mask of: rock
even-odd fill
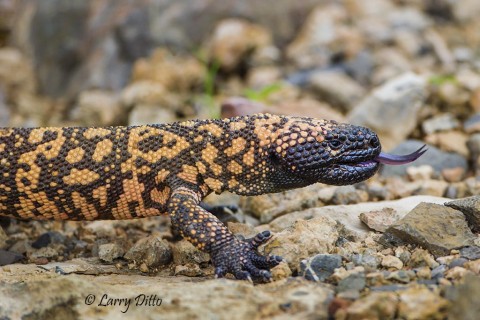
[[[394,249],[395,253],[395,256],[401,260],[403,264],[407,264],[410,260],[411,258],[411,254],[409,250],[408,250],[404,247],[398,247]]]
[[[461,281],[465,278],[467,274],[473,274],[471,271],[459,266],[456,266],[446,271],[445,276],[445,278],[453,282],[457,282]]]
[[[353,254],[351,257],[351,261],[357,266],[362,266],[368,271],[372,270],[376,270],[382,261],[381,258],[375,255],[367,254],[368,253],[365,253],[361,254]]]
[[[385,232],[387,229],[389,227],[396,222],[401,218],[394,209],[386,207],[382,210],[376,211],[362,212],[359,217],[361,221],[367,225],[370,228],[376,231]]]
[[[466,173],[464,168],[458,167],[456,168],[449,168],[443,169],[441,173],[444,179],[448,182],[458,182],[462,181]]]
[[[167,242],[160,237],[155,235],[152,235],[141,239],[136,242],[134,246],[129,249],[124,256],[125,259],[135,262],[139,264],[143,262],[150,268],[154,268],[162,266],[167,264],[171,262],[172,258],[172,252]]]
[[[103,244],[99,246],[98,251],[98,257],[102,260],[106,262],[113,262],[114,259],[122,257],[125,253],[125,251],[123,247],[116,243],[106,243],[108,244]]]
[[[464,266],[467,270],[471,271],[477,275],[480,275],[480,259],[476,259],[478,260],[468,261],[464,264]]]
[[[477,299],[480,294],[480,277],[472,275],[467,275],[463,284],[456,286],[448,286],[444,297],[451,301],[451,306],[448,312],[448,318],[451,319],[474,320],[478,318],[478,314],[480,314],[480,306]]]
[[[260,66],[249,71],[247,79],[247,83],[249,88],[253,88],[261,90],[269,86],[273,86],[273,84],[277,83],[281,80],[282,76],[281,70],[279,68],[272,66]]]
[[[423,267],[422,267],[414,269],[415,272],[418,279],[430,280],[432,277],[432,273],[429,267],[425,266]]]
[[[441,149],[448,152],[454,152],[466,157],[468,156],[468,150],[466,146],[467,140],[468,140],[468,136],[462,132],[456,131],[448,131],[442,132],[434,133],[425,137],[425,141],[429,144],[436,145]]]
[[[446,309],[450,306],[447,300],[430,291],[428,288],[422,287],[413,287],[399,292],[398,317],[405,319],[443,319],[446,315]]]
[[[473,260],[480,259],[480,247],[478,246],[468,246],[461,249],[460,248],[460,253],[461,257],[465,258],[469,260]]]
[[[468,169],[467,162],[465,158],[458,154],[445,152],[438,149],[432,146],[428,146],[428,151],[413,163],[401,166],[383,166],[380,170],[381,175],[386,177],[400,175],[405,175],[408,167],[427,165],[430,165],[439,175],[445,168],[463,168],[466,172]],[[393,154],[406,154],[414,151],[424,145],[424,142],[413,140],[407,140],[399,145],[389,152]]]
[[[50,231],[45,233],[44,233],[37,238],[32,244],[31,246],[36,249],[42,248],[47,246],[53,243],[63,243],[66,241],[66,237],[62,234],[58,232],[54,231]]]
[[[324,319],[328,318],[328,307],[333,297],[333,290],[299,278],[288,281],[280,281],[264,286],[254,286],[248,282],[211,279],[204,279],[197,281],[183,277],[148,277],[133,274],[123,275],[112,274],[100,276],[80,275],[61,275],[35,268],[36,272],[23,270],[23,281],[18,276],[13,281],[11,272],[1,272],[0,277],[1,282],[0,296],[7,298],[0,300],[0,318],[24,318],[32,314],[48,317],[53,314],[60,315],[65,319],[85,318],[92,319],[116,319],[123,310],[129,318],[140,319],[147,317],[165,319],[178,318],[185,319],[198,316],[199,312],[214,318],[244,319],[254,314],[267,318],[275,317],[286,312],[309,318]],[[132,299],[129,307],[118,302],[114,305],[99,305],[103,296],[103,303],[116,298]],[[11,281],[5,282],[7,275]],[[221,308],[227,304],[230,308]],[[142,305],[135,304],[142,301]],[[44,292],[50,293],[47,297]],[[243,298],[238,300],[240,294]]]
[[[365,89],[344,73],[327,71],[320,71],[313,74],[310,79],[310,89],[316,94],[319,99],[327,102],[344,112],[350,111],[354,106],[365,94]]]
[[[175,243],[171,247],[173,257],[173,261],[175,265],[199,264],[204,264],[210,261],[210,256],[206,253],[199,250],[194,247],[191,243],[184,239]]]
[[[379,135],[383,148],[388,150],[402,141],[411,133],[416,126],[418,119],[418,113],[426,96],[426,82],[423,78],[412,73],[407,73],[389,81],[385,84],[375,90],[358,104],[348,115],[348,119],[350,123],[369,127]]]
[[[480,113],[477,113],[467,119],[464,123],[464,131],[467,133],[473,133],[480,132]]]
[[[255,197],[245,197],[241,198],[240,205],[244,212],[248,214],[249,213],[260,219],[260,223],[267,223],[280,216],[292,212],[312,207],[320,206],[324,203],[318,198],[318,185],[313,185],[300,189],[295,189],[279,193],[267,194]]]
[[[3,266],[15,263],[24,259],[25,257],[21,254],[15,252],[9,251],[4,250],[0,249],[0,266]]]
[[[8,236],[7,235],[3,229],[1,225],[0,227],[0,249],[5,249],[7,245]]]
[[[356,187],[349,185],[351,186],[341,186],[335,189],[332,199],[332,203],[337,205],[342,204],[342,205],[353,204],[361,202],[368,202],[368,193],[364,190],[359,190],[354,188]]]
[[[267,243],[264,249],[265,253],[269,255],[278,255],[285,259],[292,271],[298,270],[300,261],[314,254],[321,252],[329,252],[333,247],[339,235],[338,231],[336,227],[336,223],[333,219],[326,217],[317,217],[309,220],[298,220],[293,225],[282,231],[274,235],[271,241]]]
[[[340,255],[330,254],[319,254],[315,256],[301,261],[300,264],[300,274],[308,280],[313,281],[319,282],[323,282],[332,275],[335,269],[342,266],[342,258]]]
[[[337,293],[340,293],[348,291],[353,291],[358,292],[363,290],[366,286],[366,277],[364,272],[355,272],[357,273],[353,273],[341,280],[339,282],[336,289]]]
[[[393,201],[369,202],[350,205],[328,206],[304,210],[290,213],[274,220],[269,224],[269,228],[274,232],[278,232],[294,224],[297,219],[311,219],[315,217],[327,217],[330,219],[334,219],[341,224],[347,234],[359,240],[365,239],[368,235],[369,229],[360,221],[359,216],[362,212],[377,211],[382,211],[386,208],[392,208],[401,219],[416,206],[423,201],[442,204],[451,199],[427,196],[415,196]]]
[[[29,257],[32,261],[33,260],[40,258],[54,258],[58,256],[59,256],[59,252],[55,249],[51,247],[43,247],[31,253]]]
[[[78,97],[78,103],[71,112],[70,119],[82,126],[106,126],[121,125],[126,123],[126,111],[122,105],[119,102],[117,95],[111,92],[96,90],[88,90],[82,92]]]
[[[238,67],[253,54],[264,48],[272,45],[272,37],[268,30],[259,25],[243,20],[233,18],[224,20],[218,23],[212,34],[208,48],[210,60],[218,62],[221,68],[227,71],[232,71]]]
[[[150,83],[157,88],[160,87],[168,93],[172,92],[179,93],[190,93],[191,89],[202,84],[204,80],[205,67],[193,56],[177,55],[163,48],[160,48],[153,51],[151,55],[147,58],[143,58],[136,61],[133,67],[132,74],[132,83]],[[183,68],[177,68],[180,64]]]
[[[345,310],[349,320],[354,320],[369,319],[391,319],[395,318],[398,301],[397,295],[393,292],[372,292],[372,293],[362,298],[357,300]]]
[[[388,255],[386,256],[384,256],[381,262],[381,265],[386,268],[393,268],[398,270],[402,269],[403,265],[402,261],[398,258],[394,256]]]
[[[317,6],[309,15],[302,28],[295,38],[288,46],[286,50],[287,57],[300,69],[311,69],[315,67],[324,67],[328,65],[335,54],[341,52],[348,58],[353,57],[361,51],[364,45],[364,39],[358,30],[347,23],[348,19],[348,15],[345,9],[336,4],[326,4]]]
[[[428,203],[421,203],[402,219],[387,229],[384,235],[384,240],[390,239],[395,242],[397,241],[409,244],[418,245],[439,256],[448,254],[450,250],[473,244],[474,236],[468,227],[464,217],[462,213],[456,210],[436,204]]]
[[[164,87],[152,81],[137,81],[125,87],[121,94],[120,101],[125,109],[132,109],[136,106],[146,105],[146,106],[154,108],[162,107],[166,109],[174,111],[180,103],[175,95]]]
[[[423,180],[427,180],[431,179],[434,172],[434,169],[429,165],[423,165],[419,166],[413,166],[406,168],[406,172],[409,178],[413,181]]]
[[[468,259],[464,258],[456,258],[458,259],[453,259],[448,266],[450,269],[456,267],[460,267],[464,266],[465,263],[468,262]]]
[[[411,270],[398,270],[396,271],[390,272],[385,278],[385,279],[390,281],[404,283],[408,283],[413,279],[415,278],[415,272]]]
[[[170,110],[166,109],[162,107],[157,107],[146,105],[137,105],[132,111],[129,116],[128,125],[132,126],[135,125],[158,124],[174,122],[177,118],[174,113]]]
[[[445,113],[447,114],[442,114],[429,119],[422,122],[422,128],[425,134],[431,134],[440,131],[448,131],[454,129],[459,129],[460,125],[459,121],[450,113]]]
[[[292,276],[292,271],[286,262],[282,261],[280,264],[275,267],[271,269],[272,279],[273,281],[277,281],[279,280],[288,278]]]
[[[197,6],[192,6],[188,1],[179,3],[167,3],[152,1],[125,4],[107,1],[105,6],[99,5],[94,1],[87,1],[76,4],[72,4],[63,0],[53,0],[48,2],[30,3],[19,2],[14,7],[15,17],[11,42],[25,51],[32,54],[33,64],[37,69],[40,86],[46,94],[57,97],[67,94],[70,99],[86,88],[96,88],[116,91],[124,87],[129,80],[132,64],[158,47],[166,46],[185,52],[192,52],[198,49],[219,21],[229,17],[241,17],[253,23],[260,23],[268,30],[273,30],[275,39],[283,44],[294,36],[306,15],[318,2],[314,0],[307,0],[299,4],[283,0],[273,8],[269,5],[250,0],[239,6],[233,1],[204,0]],[[56,27],[52,30],[45,25],[50,23]],[[49,40],[50,46],[43,46]]]
[[[474,232],[480,232],[480,196],[473,196],[467,198],[459,199],[449,202],[445,203],[446,206],[460,211],[464,214],[470,226]]]
[[[467,147],[469,150],[470,158],[472,162],[474,170],[476,171],[478,177],[479,174],[480,176],[480,134],[474,134],[469,137],[469,139],[467,142]]]
[[[438,280],[445,277],[445,273],[448,269],[449,268],[445,265],[440,265],[438,266],[432,270],[431,274],[431,278],[434,279]]]
[[[413,194],[421,194],[439,197],[445,196],[447,188],[450,187],[448,183],[442,180],[427,180],[420,183],[419,184],[419,188],[416,189]]]

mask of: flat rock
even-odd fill
[[[463,214],[459,211],[438,204],[428,203],[421,203],[402,219],[387,229],[382,239],[388,242],[418,245],[428,250],[435,255],[440,256],[448,254],[453,249],[461,248],[465,246],[472,245],[475,236],[470,230]]]
[[[382,211],[389,208],[396,212],[399,218],[402,218],[416,206],[422,202],[429,202],[441,204],[452,199],[439,197],[427,196],[414,196],[392,201],[369,202],[349,205],[328,206],[308,209],[306,210],[293,212],[273,220],[269,225],[271,231],[278,232],[290,226],[300,219],[308,220],[317,217],[328,217],[335,220],[343,226],[348,235],[355,237],[359,239],[363,239],[368,236],[369,229],[360,219],[360,214],[373,211]]]
[[[128,318],[139,319],[152,319],[156,318],[169,319],[187,319],[196,318],[200,315],[205,318],[230,319],[244,319],[260,313],[262,318],[271,318],[284,316],[292,312],[300,318],[326,319],[328,314],[328,306],[333,297],[333,290],[302,279],[284,280],[256,287],[245,281],[192,279],[185,277],[150,277],[134,275],[109,275],[105,276],[69,275],[62,276],[45,271],[41,273],[37,269],[35,279],[22,274],[23,281],[13,281],[11,277],[7,283],[3,282],[6,278],[0,272],[0,279],[3,283],[0,289],[0,318],[21,319],[33,314],[41,318],[48,318],[53,314],[61,314],[64,319],[116,319],[125,314]],[[114,299],[131,299],[129,305],[126,300],[121,304],[107,305],[107,300]]]
[[[428,151],[413,163],[407,165],[397,166],[384,166],[379,170],[382,176],[389,176],[406,175],[407,167],[429,165],[439,174],[445,169],[450,168],[462,168],[466,171],[468,167],[466,159],[462,156],[456,153],[442,151],[435,147],[428,145]],[[425,144],[424,142],[416,140],[408,140],[401,143],[388,152],[394,154],[407,154],[416,150]]]
[[[370,228],[376,231],[385,232],[390,226],[396,222],[401,219],[401,218],[394,209],[390,208],[386,208],[376,211],[376,210],[365,212],[360,213],[359,218],[364,223]]]
[[[468,197],[467,198],[459,199],[449,202],[445,203],[445,205],[454,209],[461,211],[465,216],[470,226],[474,232],[480,232],[480,196],[476,196]]]
[[[352,110],[348,116],[349,123],[365,126],[374,130],[379,136],[383,146],[386,150],[390,149],[402,141],[413,131],[417,124],[418,113],[426,96],[426,83],[425,79],[413,73],[409,72],[392,79],[376,89],[364,99]]]

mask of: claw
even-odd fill
[[[228,271],[224,268],[222,267],[219,267],[215,268],[215,278],[221,278],[225,277],[225,276],[227,272]]]

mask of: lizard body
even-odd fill
[[[366,128],[324,120],[263,114],[247,116],[220,120],[194,120],[169,124],[122,127],[89,128],[85,127],[0,128],[0,215],[25,219],[93,220],[98,219],[128,219],[165,214],[170,214],[173,227],[198,248],[210,253],[218,277],[230,272],[240,279],[253,277],[263,279],[270,278],[269,269],[281,262],[281,257],[263,257],[256,252],[257,247],[272,236],[266,231],[251,239],[239,240],[213,215],[198,205],[211,192],[220,193],[227,190],[242,195],[257,195],[306,186],[318,182],[338,185],[351,184],[367,179],[377,172],[380,163],[374,159],[380,154],[381,145],[375,133]]]

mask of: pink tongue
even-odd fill
[[[414,152],[410,154],[404,155],[393,155],[386,153],[381,152],[374,160],[380,163],[392,165],[400,165],[409,163],[414,161],[424,154],[428,149],[425,149],[426,145],[423,145],[423,146]]]

